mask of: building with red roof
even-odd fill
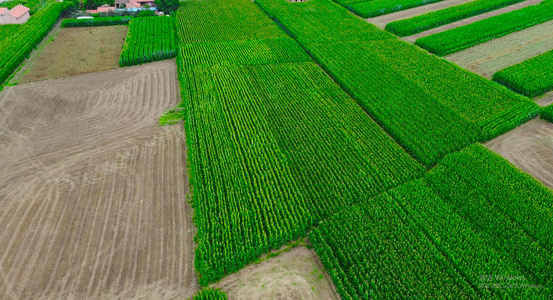
[[[5,8],[0,8],[0,25],[9,24],[22,24],[26,22],[30,17],[30,9],[20,4],[12,8],[14,9],[9,10]]]

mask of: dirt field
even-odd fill
[[[541,96],[538,96],[535,100],[537,104],[543,107],[553,104],[553,91],[550,92],[545,94]]]
[[[53,41],[48,40],[48,44],[40,54],[37,59],[30,64],[27,71],[22,77],[19,83],[25,83],[49,79],[61,78],[95,72],[103,71],[120,67],[118,64],[120,54],[127,34],[128,26],[120,26],[91,27],[75,28],[62,28]]]
[[[193,271],[193,238],[195,231],[191,218],[191,209],[187,202],[188,184],[184,135],[182,124],[163,127],[156,127],[159,115],[179,102],[179,92],[174,60],[63,79],[45,81],[9,87],[0,93],[0,224],[0,299],[185,299],[199,288]]]
[[[257,300],[261,299],[268,300],[272,299],[281,300],[297,299],[312,300],[318,300],[323,299],[327,300],[340,299],[332,284],[330,278],[324,269],[315,253],[303,246],[297,246],[289,251],[267,260],[263,261],[258,264],[253,264],[241,270],[237,273],[229,275],[213,286],[220,288],[227,293],[229,300],[248,300],[246,299]]]
[[[549,187],[553,189],[553,124],[539,119],[535,119],[485,144],[484,145],[493,151],[499,154],[521,169],[533,176]]]
[[[515,4],[499,9],[495,10],[479,15],[461,20],[456,22],[432,29],[410,36],[403,38],[406,40],[413,43],[419,38],[444,31],[476,22],[485,19],[523,8],[528,6],[540,4],[543,0],[529,0]]]
[[[383,29],[388,23],[399,20],[413,17],[424,14],[426,13],[443,9],[453,6],[460,5],[475,0],[446,0],[413,8],[406,10],[384,15],[378,17],[372,18],[368,18],[367,21]]]
[[[493,74],[498,71],[505,68],[519,63],[533,57],[553,49],[553,20],[545,23],[486,42],[470,48],[444,57],[446,59],[457,64],[466,69],[481,75],[487,78],[492,78]]]

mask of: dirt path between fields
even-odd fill
[[[293,299],[316,300],[323,299],[327,300],[340,299],[328,275],[316,254],[312,251],[303,246],[297,246],[289,251],[256,264],[251,264],[238,272],[229,275],[213,286],[218,287],[225,291],[229,300],[252,300],[267,299],[284,300]]]
[[[488,18],[506,13],[526,7],[539,4],[544,0],[529,0],[515,4],[499,9],[465,19],[439,27],[435,28],[413,35],[404,38],[405,40],[413,43],[419,38],[445,31],[455,28],[473,23]]]
[[[490,79],[492,78],[493,74],[500,70],[519,63],[553,49],[553,21],[549,21],[544,23],[498,38],[446,56],[444,58],[468,70]]]
[[[528,173],[549,187],[553,189],[553,124],[540,119],[535,119],[495,139],[484,144],[488,148],[504,157],[517,167]]]
[[[367,21],[379,27],[380,28],[384,29],[388,23],[395,21],[409,18],[413,17],[427,13],[466,3],[474,1],[475,0],[447,0],[439,2],[428,4],[421,6],[401,11],[380,16],[373,18],[368,18]]]
[[[0,93],[0,170],[0,245],[0,294],[15,299],[186,299],[199,289],[193,267],[193,238],[195,231],[187,198],[189,192],[186,165],[186,149],[182,124],[159,128],[157,121],[162,112],[174,106],[180,100],[175,62],[172,60],[57,80],[51,80],[9,87]]]

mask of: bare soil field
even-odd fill
[[[519,168],[528,173],[549,187],[553,189],[553,124],[540,119],[535,119],[495,139],[484,144],[486,147],[502,156]]]
[[[60,32],[53,38],[48,38],[46,47],[42,51],[36,60],[32,61],[19,83],[25,83],[49,79],[63,78],[73,76],[119,68],[119,57],[127,34],[128,26],[122,25],[118,26],[89,27],[75,28],[61,28]]]
[[[550,92],[545,94],[541,96],[538,96],[535,100],[537,104],[543,107],[553,104],[553,91]]]
[[[444,58],[464,68],[487,78],[491,79],[494,73],[500,70],[519,63],[553,49],[553,20],[548,22],[483,43],[462,51],[445,56]]]
[[[453,6],[455,6],[474,1],[475,0],[446,0],[417,7],[397,12],[380,16],[373,18],[368,18],[367,21],[379,27],[380,28],[384,29],[388,23],[399,20],[413,17],[424,14],[426,13],[443,9]]]
[[[189,189],[186,168],[186,150],[182,123],[166,127],[156,127],[160,114],[180,101],[175,62],[171,60],[64,79],[44,81],[8,87],[0,95],[0,228],[0,299],[185,299],[199,289],[193,267],[193,238],[195,231],[187,198]]]
[[[523,8],[528,6],[540,4],[543,0],[528,0],[523,2],[517,3],[509,6],[472,17],[461,20],[453,23],[447,24],[443,26],[435,28],[413,35],[403,38],[406,40],[413,43],[419,38],[445,31],[458,27],[470,24],[488,18],[506,13]]]
[[[236,273],[227,276],[212,286],[222,289],[227,295],[230,300],[238,299],[265,300],[275,299],[280,300],[298,299],[311,300],[318,300],[323,299],[327,300],[340,299],[327,273],[314,252],[303,246],[297,246],[288,251],[259,263],[250,265]]]

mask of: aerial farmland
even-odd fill
[[[0,299],[212,299],[553,299],[553,0],[135,0],[95,1],[13,0],[0,3]]]

